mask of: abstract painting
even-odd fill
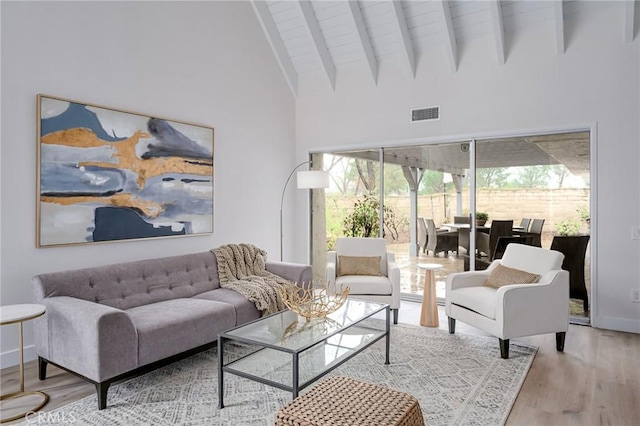
[[[159,237],[194,235],[213,232],[213,146],[214,130],[211,128],[42,95],[38,95],[37,103],[38,111],[37,123],[38,159],[37,247],[41,247]]]

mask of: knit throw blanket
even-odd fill
[[[221,287],[236,291],[255,304],[256,308],[266,315],[286,309],[281,297],[280,290],[284,284],[291,284],[288,280],[266,271],[266,251],[249,244],[227,244],[211,250],[216,256]]]

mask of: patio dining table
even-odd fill
[[[451,229],[469,229],[471,224],[459,223],[444,223],[441,227],[447,227]],[[479,232],[483,232],[488,233],[491,228],[490,223],[489,225],[477,226],[475,227]],[[512,228],[514,232],[520,232],[524,231],[524,228],[520,226],[514,225]]]

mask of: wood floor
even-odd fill
[[[590,327],[571,325],[566,338],[564,354],[555,351],[555,334],[517,339],[540,347],[507,421],[507,426],[520,425],[571,425],[588,426],[592,425],[635,426],[640,424],[640,335],[596,329]],[[25,386],[27,390],[42,390],[50,395],[50,401],[42,411],[48,411],[95,393],[94,386],[54,367],[49,366],[47,380],[40,382],[37,378],[37,366],[35,361],[27,363],[25,371]],[[1,370],[2,395],[18,389],[19,375],[17,366]],[[420,304],[403,301],[400,311],[400,322],[417,325],[420,317]],[[455,333],[470,334],[485,334],[458,321]],[[444,308],[439,307],[440,329],[446,329],[446,318]],[[500,355],[496,344],[496,356]],[[7,417],[6,409],[2,416]]]

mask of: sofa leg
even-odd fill
[[[398,324],[399,309],[393,309],[393,322],[394,324]]]
[[[107,405],[107,394],[110,384],[110,382],[101,382],[95,384],[98,400],[98,409],[101,410],[105,409]]]
[[[501,358],[506,359],[510,358],[509,357],[509,339],[499,339]]]
[[[38,370],[39,380],[45,380],[46,378],[46,373],[48,361],[41,357],[38,357]]]
[[[558,352],[563,352],[564,350],[564,345],[566,334],[566,332],[559,332],[557,333],[556,334],[556,348]]]
[[[455,324],[456,322],[455,318],[449,317],[448,318],[448,327],[450,335],[455,333]]]

